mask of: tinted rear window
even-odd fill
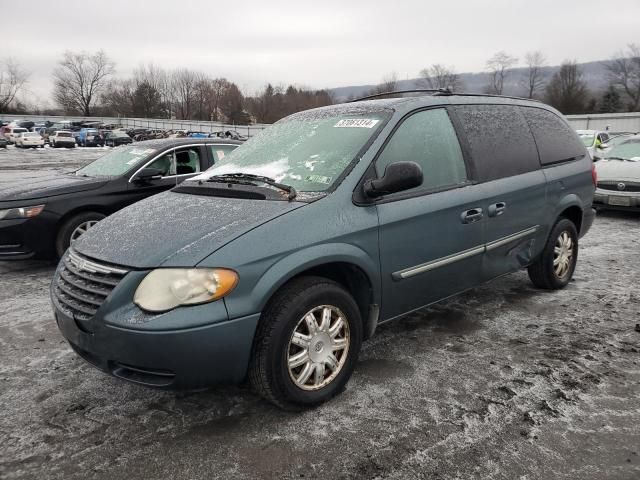
[[[463,105],[454,107],[456,113],[461,123],[470,147],[472,156],[477,168],[478,177],[479,181],[487,181],[526,173],[540,168],[538,154],[535,143],[527,122],[517,106],[507,105]]]
[[[543,109],[531,107],[520,107],[533,133],[539,152],[542,165],[546,165],[565,161],[584,156],[586,151],[576,132],[569,127],[562,119],[552,112]]]

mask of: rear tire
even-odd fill
[[[355,367],[362,341],[362,322],[358,307],[351,295],[337,283],[321,277],[301,277],[284,286],[269,303],[261,317],[255,337],[251,363],[249,369],[249,379],[254,390],[265,399],[285,410],[299,410],[325,402],[343,390]]]
[[[571,280],[577,263],[578,253],[578,233],[575,224],[566,218],[560,218],[553,227],[543,251],[536,261],[528,267],[528,273],[532,282],[536,287],[550,290],[564,288]]]
[[[79,213],[68,219],[60,228],[56,240],[55,247],[58,258],[61,258],[72,243],[96,223],[105,218],[106,216],[98,212],[93,212],[89,211]]]

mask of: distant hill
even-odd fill
[[[606,67],[607,61],[598,61],[578,64],[583,74],[583,78],[591,92],[598,93],[606,89],[609,84]],[[521,82],[526,81],[527,70],[524,66],[523,68],[510,69],[503,94],[519,96],[526,95],[526,91]],[[461,73],[460,77],[464,85],[462,91],[470,93],[483,93],[486,87],[490,82],[490,75],[486,73]],[[329,90],[337,102],[345,101],[350,97],[362,96],[376,85],[374,84],[333,88]],[[396,89],[401,90],[416,88],[420,88],[419,79],[411,79],[407,80],[398,80]],[[555,72],[559,70],[560,66],[543,67],[543,72],[547,80],[551,78]]]

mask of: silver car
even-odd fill
[[[598,180],[594,200],[594,206],[600,208],[640,211],[640,135],[635,135],[606,152],[606,157],[595,164]]]

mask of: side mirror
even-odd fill
[[[374,198],[406,190],[420,186],[423,182],[423,173],[420,165],[414,162],[403,162],[390,163],[385,169],[384,175],[380,179],[368,180],[364,185],[364,192],[369,197]]]
[[[600,149],[605,149],[609,147],[609,144],[607,143],[602,143],[597,147]]]
[[[144,183],[154,180],[158,180],[162,178],[163,172],[159,169],[147,167],[138,172],[134,179],[135,182]]]

